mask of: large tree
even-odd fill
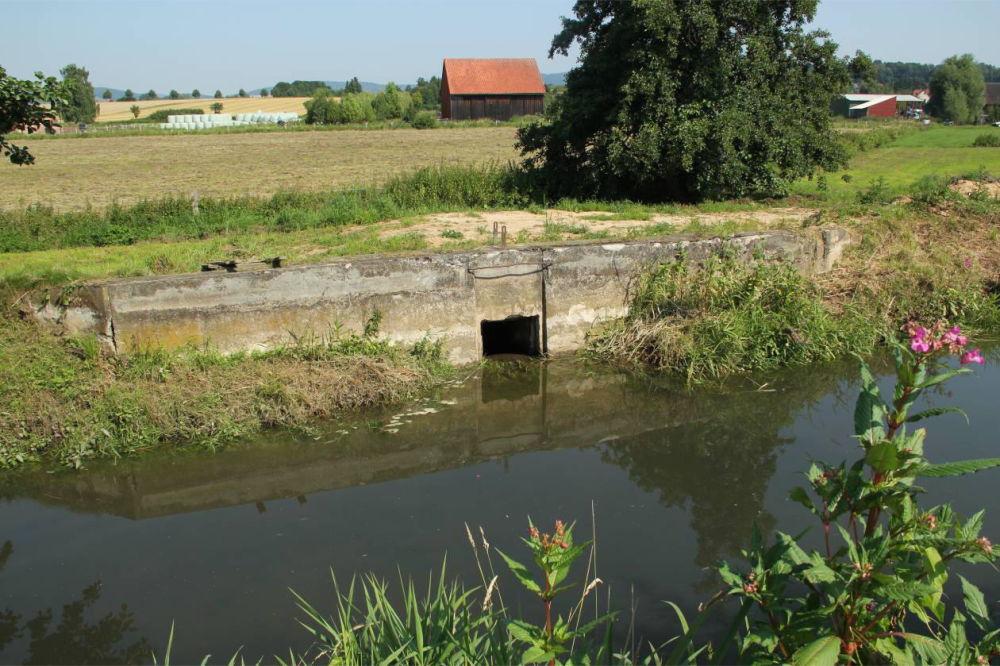
[[[937,117],[960,123],[974,123],[984,109],[985,97],[985,87],[982,69],[971,54],[949,57],[935,70],[930,79],[930,99],[927,106],[928,112]]]
[[[74,64],[70,64],[60,70],[63,80],[72,90],[72,94],[67,103],[59,106],[56,110],[65,122],[83,123],[93,122],[97,114],[97,105],[93,87],[89,81],[89,71]]]
[[[574,41],[580,44],[580,64],[568,74],[566,91],[551,104],[549,121],[524,128],[519,135],[519,146],[550,196],[609,197],[658,201],[770,195],[783,192],[789,181],[812,173],[819,167],[833,169],[845,163],[845,153],[831,132],[830,104],[835,94],[846,89],[852,78],[864,78],[864,61],[836,57],[837,47],[824,32],[805,30],[815,13],[817,0],[634,0],[577,0],[573,18],[563,18],[563,30],[554,37],[549,54],[567,54]]]
[[[65,82],[59,82],[53,77],[46,78],[39,72],[34,73],[37,80],[21,80],[8,76],[4,68],[0,65],[0,152],[14,165],[29,165],[35,162],[27,147],[12,144],[6,136],[13,131],[25,131],[29,134],[43,130],[51,130],[56,124],[57,118],[52,110],[69,103],[71,92]]]

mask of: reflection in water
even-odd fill
[[[135,629],[135,620],[124,603],[117,612],[107,614],[93,622],[88,622],[86,616],[100,600],[102,582],[96,581],[83,589],[79,598],[64,605],[60,616],[54,627],[55,616],[51,608],[36,613],[33,617],[22,622],[22,615],[9,608],[0,612],[0,656],[9,644],[24,637],[28,638],[27,657],[21,661],[25,664],[129,664],[143,662],[151,655],[152,646],[144,637],[125,645],[121,645]],[[0,575],[14,551],[12,542],[7,540],[0,549]]]
[[[139,520],[252,503],[264,514],[269,500],[298,497],[302,503],[308,494],[395,480],[467,466],[522,453],[576,447],[598,447],[605,462],[622,467],[642,490],[657,491],[665,507],[693,505],[693,523],[703,544],[701,564],[744,543],[747,532],[716,528],[736,517],[769,525],[760,507],[777,451],[792,441],[779,435],[801,410],[833,390],[854,372],[852,366],[828,366],[826,371],[784,375],[781,396],[757,390],[722,391],[705,389],[692,391],[682,387],[574,365],[531,361],[490,367],[478,377],[396,413],[388,412],[355,424],[330,426],[318,440],[280,432],[253,444],[212,455],[187,451],[158,454],[114,464],[95,463],[89,471],[59,474],[36,473],[9,480],[3,492],[7,499],[24,498],[90,513],[106,513]]]
[[[266,626],[268,635],[246,646],[250,655],[279,651],[301,639],[286,588],[321,590],[330,565],[347,575],[371,568],[420,574],[426,561],[439,563],[449,534],[458,533],[462,522],[485,523],[493,541],[510,539],[514,548],[524,514],[575,506],[573,518],[597,496],[601,511],[615,520],[619,543],[603,541],[602,567],[616,561],[617,571],[601,571],[602,579],[631,584],[659,599],[678,597],[659,580],[683,569],[681,584],[696,598],[711,581],[707,574],[694,590],[689,584],[712,559],[737,553],[756,522],[765,531],[776,522],[764,500],[782,450],[793,443],[786,430],[813,404],[855,378],[853,363],[784,373],[762,391],[754,384],[695,390],[568,362],[490,365],[480,376],[447,387],[413,405],[322,428],[319,438],[280,433],[216,454],[178,450],[70,473],[28,473],[1,478],[0,499],[46,507],[63,518],[63,529],[96,530],[108,544],[89,550],[72,584],[114,580],[115,566],[124,566],[120,554],[143,549],[153,533],[174,551],[150,549],[146,557],[151,566],[119,577],[119,587],[136,580],[148,606],[139,605],[146,635],[165,635],[171,618],[184,619],[191,659],[219,647],[212,637],[233,649]],[[12,588],[15,608],[0,615],[0,648],[28,643],[26,661],[88,660],[109,663],[145,659],[151,647],[144,638],[120,647],[137,625],[125,607],[88,625],[83,616],[95,613],[101,585],[90,585],[55,618],[50,610],[22,622],[32,600],[31,577],[44,575],[41,565]],[[638,530],[662,532],[673,510],[681,520],[659,552],[638,546]],[[494,480],[486,484],[488,474],[455,474],[489,461],[500,463]],[[178,577],[191,585],[171,606],[150,589],[169,597]],[[663,630],[663,617],[648,609],[641,620],[657,629]],[[20,543],[38,536],[23,527],[12,535]],[[383,541],[384,534],[399,534],[403,547]],[[73,558],[79,545],[69,538],[65,556]],[[242,604],[233,598],[244,590],[255,597]],[[210,636],[198,643],[193,624]],[[290,619],[275,630],[274,615]],[[299,570],[317,575],[300,583]],[[645,492],[656,498],[647,513]]]

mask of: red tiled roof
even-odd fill
[[[448,89],[451,94],[463,95],[488,94],[545,94],[545,88],[536,61],[532,58],[495,58],[491,59],[445,59],[443,72],[448,82]]]

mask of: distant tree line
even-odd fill
[[[421,106],[426,109],[436,109],[440,107],[441,85],[441,80],[436,76],[432,76],[429,80],[419,77],[415,86],[407,86],[406,91],[418,93],[421,98]]]
[[[272,97],[309,97],[314,95],[321,90],[325,90],[333,92],[325,82],[321,81],[303,81],[297,80],[290,83],[282,81],[274,85],[270,92]]]
[[[876,81],[877,89],[864,92],[911,92],[917,89],[926,89],[930,87],[931,77],[940,65],[908,62],[886,62],[875,60]],[[980,62],[975,64],[982,73],[985,82],[1000,82],[1000,67]]]
[[[422,94],[416,90],[404,91],[390,81],[385,89],[376,94],[361,92],[344,93],[338,98],[330,88],[319,89],[310,101],[306,101],[306,123],[321,125],[355,123],[401,119],[416,125],[429,126],[436,123],[436,115],[423,111],[424,99]]]

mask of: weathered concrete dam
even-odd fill
[[[765,231],[712,239],[681,237],[635,240],[575,242],[423,255],[351,257],[328,263],[232,272],[216,271],[190,274],[109,280],[81,285],[70,298],[48,299],[34,314],[67,332],[94,332],[113,351],[150,347],[210,346],[224,352],[269,348],[308,336],[326,336],[338,330],[359,332],[375,311],[381,314],[381,334],[401,343],[412,344],[425,337],[442,341],[451,361],[464,364],[494,353],[540,354],[573,351],[584,344],[587,331],[602,320],[624,314],[630,285],[646,265],[676,260],[682,253],[696,263],[727,247],[746,260],[759,256],[791,262],[807,274],[829,270],[848,241],[847,231],[836,227],[801,231]]]

